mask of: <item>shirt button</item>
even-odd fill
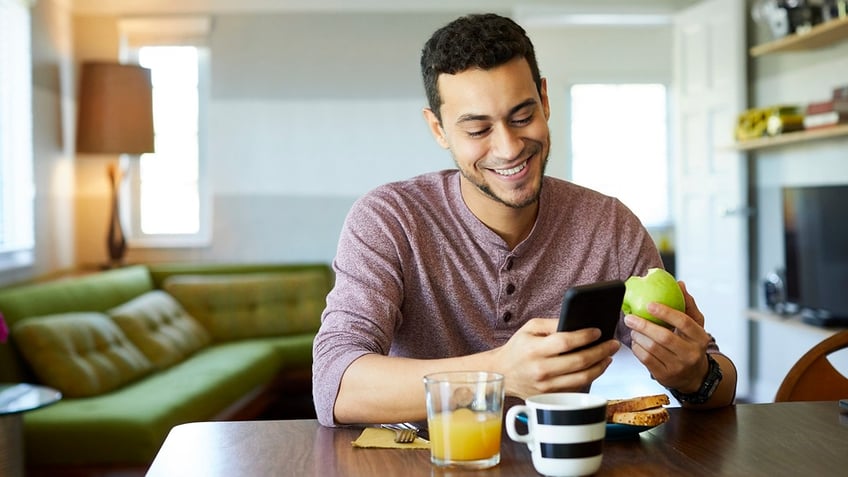
[[[506,290],[507,295],[510,295],[514,293],[515,289],[515,285],[511,283],[507,285]]]
[[[511,270],[513,265],[513,260],[512,258],[508,258],[505,266],[506,270]]]
[[[510,311],[506,311],[503,315],[502,318],[505,323],[506,323],[510,322],[512,318],[512,314]]]

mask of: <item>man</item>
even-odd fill
[[[491,14],[464,16],[435,32],[422,51],[421,66],[429,104],[423,114],[436,141],[451,153],[458,169],[436,172],[379,187],[355,202],[344,224],[334,265],[336,285],[328,296],[320,330],[314,342],[313,391],[318,419],[324,425],[425,420],[423,375],[451,370],[486,370],[505,374],[506,395],[519,399],[543,392],[584,391],[606,370],[621,343],[628,345],[657,381],[673,391],[688,406],[708,408],[726,405],[734,400],[736,379],[733,363],[719,352],[692,297],[685,290],[686,314],[655,303],[648,310],[675,328],[671,330],[632,316],[624,317],[615,339],[568,353],[600,337],[596,327],[574,332],[555,332],[563,291],[575,285],[645,274],[649,268],[663,266],[654,243],[636,217],[618,200],[544,174],[550,147],[548,95],[536,62],[533,46],[522,28],[509,19]]]

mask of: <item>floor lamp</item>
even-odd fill
[[[79,99],[76,149],[78,153],[124,155],[137,155],[154,152],[151,71],[140,66],[107,62],[89,62],[83,64]],[[107,236],[107,245],[110,267],[121,266],[126,250],[126,241],[120,219],[119,206],[119,189],[124,173],[121,167],[113,160],[107,168],[111,191],[111,212]]]

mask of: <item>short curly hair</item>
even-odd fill
[[[492,13],[466,15],[455,20],[436,31],[426,43],[421,53],[421,67],[425,90],[430,108],[441,122],[440,106],[441,100],[437,85],[438,76],[443,73],[456,74],[471,68],[490,69],[506,63],[515,58],[522,57],[527,61],[537,89],[541,94],[541,78],[535,55],[534,47],[525,30],[511,19]]]

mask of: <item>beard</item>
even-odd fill
[[[534,145],[539,149],[535,154],[539,154],[539,158],[541,161],[541,166],[538,179],[538,187],[531,196],[525,198],[519,201],[512,201],[500,196],[480,177],[475,175],[461,167],[454,157],[454,161],[463,177],[485,195],[495,201],[514,209],[520,209],[531,205],[537,202],[541,194],[542,181],[548,162],[550,147],[546,149],[544,144],[535,141]],[[548,135],[547,144],[550,145],[550,132]]]

